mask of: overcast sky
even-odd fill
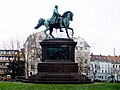
[[[60,14],[64,14],[62,13],[69,10],[74,13],[73,21],[72,21],[69,26],[73,28],[75,32],[74,36],[79,36],[83,38],[84,38],[84,40],[88,42],[88,43],[91,47],[91,53],[97,54],[108,55],[113,55],[113,51],[115,47],[116,53],[115,51],[116,55],[120,55],[120,7],[120,0],[0,0],[0,47],[2,48],[3,41],[7,41],[11,38],[20,38],[20,39],[25,41],[27,37],[31,34],[35,32],[34,27],[37,23],[39,18],[42,18],[47,19],[51,17],[53,12],[54,5],[58,5]],[[41,28],[36,31],[44,30],[43,29],[44,27]]]

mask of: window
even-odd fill
[[[79,43],[82,44],[82,42]]]
[[[9,54],[11,54],[10,50],[8,53]]]
[[[102,65],[102,68],[104,68],[104,65]]]
[[[114,68],[114,65],[113,66]]]
[[[87,70],[85,68],[84,72],[87,73]]]
[[[3,54],[7,54],[6,53],[3,49]]]
[[[107,70],[105,70],[105,73],[107,73]]]
[[[82,46],[81,48],[80,46],[80,50],[83,50]]]
[[[107,79],[107,76],[105,76],[105,79]]]
[[[34,69],[34,65],[31,65],[31,69]]]
[[[5,63],[5,65],[9,65],[9,63]]]
[[[14,51],[11,51],[11,54],[14,54]]]
[[[78,50],[78,47],[76,47],[76,50]]]
[[[30,75],[32,75],[32,72],[30,72]]]
[[[100,73],[100,70],[97,70],[97,73]]]
[[[6,72],[6,69],[4,69],[4,72]]]
[[[8,60],[8,57],[6,57],[6,60]]]
[[[107,65],[105,65],[105,69],[107,69]]]
[[[95,59],[98,59],[98,57],[95,57]]]
[[[0,71],[5,71],[2,69],[0,69]]]
[[[79,59],[76,59],[77,62]]]
[[[5,63],[3,63],[1,64],[5,66]]]
[[[104,70],[102,70],[102,73],[104,73]]]
[[[14,53],[17,54],[17,52]]]
[[[87,60],[85,60],[85,65],[87,62]]]

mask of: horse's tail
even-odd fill
[[[36,25],[34,29],[38,29],[40,26],[44,25],[45,19],[41,18],[40,18],[37,25]]]

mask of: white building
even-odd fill
[[[86,41],[84,41],[84,39],[79,36],[77,37],[76,38],[75,36],[74,41],[78,42],[77,43],[75,51],[75,62],[78,62],[79,69],[78,67],[79,74],[80,72],[83,76],[84,75],[88,77],[89,68],[90,60],[90,47]]]
[[[37,66],[40,61],[41,63],[41,56],[42,52],[41,54],[41,48],[39,42],[41,42],[44,38],[45,37],[44,32],[40,32],[38,33],[34,33],[28,37],[24,45],[24,47],[26,54],[26,60],[25,67],[26,77],[33,75],[36,75],[37,71]]]

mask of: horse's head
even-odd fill
[[[70,11],[68,15],[70,19],[72,22],[73,20],[73,13],[71,12]]]
[[[71,22],[73,19],[73,13],[71,11],[67,11],[65,12],[64,12],[62,16],[64,18],[68,18]]]

